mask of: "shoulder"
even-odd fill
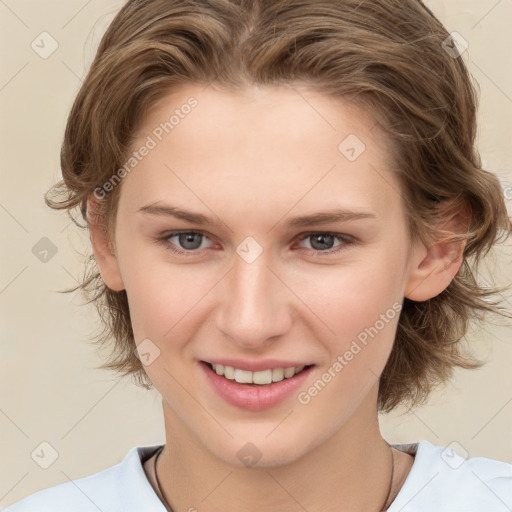
[[[159,512],[163,511],[162,505],[146,477],[143,469],[141,460],[155,450],[158,446],[136,446],[130,449],[121,462],[91,475],[73,480],[48,488],[36,492],[5,508],[3,512],[67,512],[71,511],[76,512],[126,512],[140,510]]]
[[[398,449],[415,455],[415,460],[411,470],[402,488],[388,511],[418,512],[435,510],[439,512],[479,512],[483,510],[487,512],[509,512],[512,508],[512,464],[484,457],[464,457],[456,453],[451,447],[437,446],[425,441],[408,445],[394,445]],[[464,452],[461,446],[458,451]]]

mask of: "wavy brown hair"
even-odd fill
[[[62,179],[45,196],[49,207],[67,210],[72,216],[77,206],[87,221],[87,202],[96,188],[108,181],[124,163],[137,128],[154,102],[183,84],[215,84],[232,91],[253,85],[303,84],[332,97],[349,100],[371,112],[390,141],[390,154],[401,183],[411,237],[429,244],[443,236],[466,241],[461,268],[445,291],[427,301],[417,302],[404,298],[394,346],[380,379],[379,409],[386,412],[401,404],[417,405],[423,402],[435,385],[448,379],[455,367],[475,368],[483,364],[461,349],[471,319],[483,320],[485,311],[510,315],[493,297],[501,290],[479,284],[475,275],[480,260],[498,240],[512,232],[501,186],[495,175],[483,169],[475,145],[477,94],[463,59],[447,52],[448,32],[428,8],[417,0],[130,0],[124,5],[104,34],[93,62],[69,114],[61,154]],[[103,282],[92,255],[89,267],[79,288],[97,305],[104,327],[95,342],[112,348],[107,361],[100,367],[135,377],[138,384],[149,389],[152,385],[136,353],[126,292],[109,290]],[[100,200],[100,217],[111,242],[122,182]],[[470,213],[463,234],[440,232],[435,227],[460,207]]]

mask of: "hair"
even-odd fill
[[[476,274],[479,260],[501,239],[512,233],[501,184],[495,175],[483,169],[475,144],[477,92],[462,58],[446,50],[449,33],[426,6],[417,0],[130,0],[122,7],[103,36],[91,66],[69,114],[61,152],[62,180],[48,191],[45,202],[54,209],[67,209],[71,218],[78,207],[87,224],[87,205],[96,188],[109,181],[126,161],[135,132],[152,105],[173,90],[187,84],[214,84],[232,92],[251,85],[303,84],[329,96],[352,102],[379,119],[379,127],[391,143],[389,150],[401,186],[411,239],[430,244],[437,240],[465,241],[462,264],[456,276],[442,293],[426,301],[417,302],[404,298],[392,351],[380,378],[378,408],[385,413],[401,404],[420,405],[437,385],[448,380],[455,367],[470,369],[484,364],[464,351],[462,342],[472,319],[483,320],[485,311],[508,316],[493,297],[503,290],[477,283]],[[104,325],[95,342],[112,348],[107,361],[99,367],[135,377],[137,384],[148,389],[153,387],[136,352],[126,291],[112,291],[103,282],[92,254],[81,284],[71,291],[82,290],[89,301],[95,303]],[[122,181],[99,201],[100,219],[111,243]],[[462,233],[444,231],[438,227],[462,208],[468,213]]]

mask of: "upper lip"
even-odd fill
[[[306,366],[312,365],[310,363],[293,360],[286,360],[268,359],[256,361],[250,361],[239,359],[205,359],[204,362],[212,364],[220,364],[224,366],[228,366],[239,369],[254,372],[277,368],[284,368]]]

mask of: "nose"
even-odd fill
[[[264,251],[255,261],[249,263],[235,254],[233,267],[217,290],[217,328],[227,337],[241,348],[255,350],[263,348],[277,339],[289,330],[292,322],[292,303],[293,295],[280,278],[277,271],[271,267]]]

